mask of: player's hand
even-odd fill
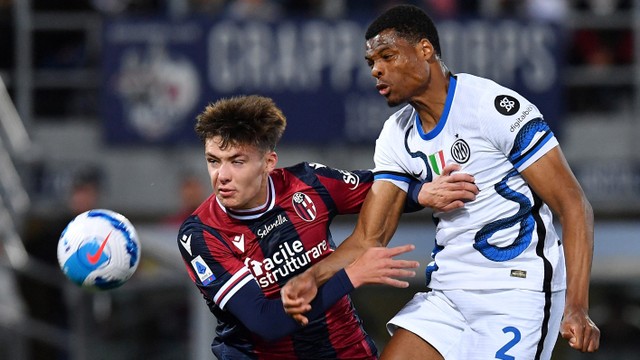
[[[462,207],[466,202],[475,200],[476,196],[479,192],[479,188],[476,186],[474,176],[464,173],[452,173],[460,169],[459,164],[450,164],[444,167],[442,175],[429,182],[424,183],[421,188],[418,197],[418,201],[422,206],[431,208],[437,211],[447,212]]]
[[[310,302],[317,296],[318,286],[315,277],[311,271],[306,271],[301,274],[290,279],[281,290],[281,297],[286,314],[287,313],[303,326],[308,324],[308,318],[303,315],[305,313],[311,310]]]
[[[584,352],[594,352],[598,350],[600,341],[600,331],[593,321],[590,318],[585,309],[574,307],[567,305],[565,309],[560,331],[563,338],[568,340],[569,346],[577,350]]]
[[[409,244],[401,246],[389,248],[383,247],[374,247],[368,249],[350,265],[344,268],[351,282],[355,288],[365,284],[383,284],[401,288],[405,288],[409,286],[409,282],[396,279],[400,277],[414,277],[416,272],[408,269],[418,267],[419,263],[416,261],[393,259],[393,257],[416,249],[414,245]]]

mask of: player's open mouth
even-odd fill
[[[380,83],[376,85],[376,89],[379,91],[380,95],[387,96],[390,91],[390,90],[389,86],[385,84]]]

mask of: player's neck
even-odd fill
[[[422,128],[422,130],[426,133],[430,132],[430,131],[436,127],[440,118],[440,115],[427,110],[428,111],[420,111],[419,110],[418,115]]]
[[[449,73],[444,74],[438,73],[437,75],[432,77],[428,89],[421,98],[411,102],[411,104],[417,112],[422,126],[423,131],[428,132],[436,127],[444,110],[447,96],[449,81]]]

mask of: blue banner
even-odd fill
[[[397,109],[389,108],[375,89],[375,82],[364,59],[364,33],[369,20],[349,19],[332,20],[316,19],[284,19],[276,23],[222,19],[189,19],[173,21],[165,19],[118,18],[105,20],[103,36],[104,70],[103,112],[107,141],[112,144],[157,144],[162,145],[199,144],[193,131],[196,116],[206,104],[220,98],[243,94],[257,94],[272,97],[287,117],[288,123],[282,142],[292,144],[358,144],[374,142],[386,117]],[[438,23],[444,62],[455,72],[466,72],[490,78],[521,93],[539,107],[554,130],[562,114],[562,95],[559,77],[564,44],[559,30],[549,24],[475,19]]]

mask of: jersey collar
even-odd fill
[[[455,76],[451,74],[449,82],[449,86],[446,100],[443,112],[435,128],[427,133],[423,131],[421,123],[417,111],[415,111],[415,118],[416,126],[418,133],[423,140],[430,140],[434,138],[441,132],[445,125],[448,118],[449,113],[455,92],[457,81]]]

